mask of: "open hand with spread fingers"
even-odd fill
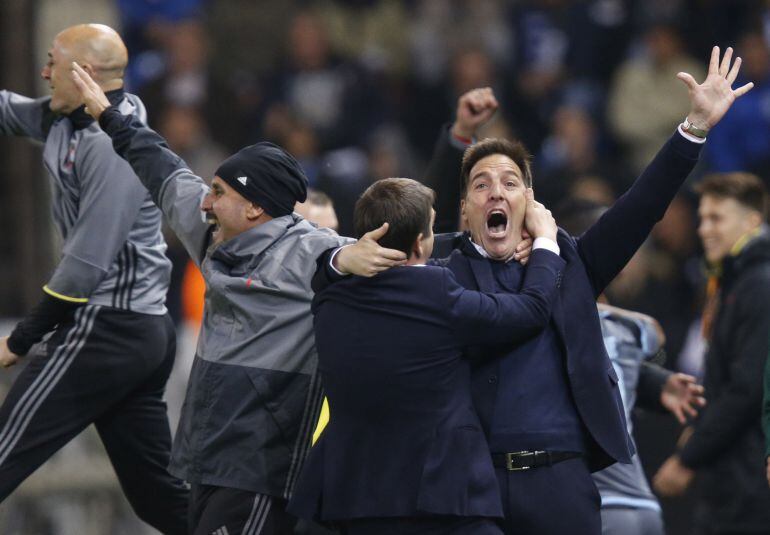
[[[704,396],[704,386],[697,384],[695,377],[682,373],[673,373],[667,379],[661,392],[660,399],[662,405],[677,418],[680,424],[686,424],[688,417],[694,418],[698,415],[698,410],[706,405],[706,400]]]
[[[84,69],[74,61],[72,64],[72,78],[81,95],[83,101],[86,107],[86,112],[98,121],[103,111],[111,105],[102,89]]]
[[[729,109],[735,100],[745,94],[754,87],[753,82],[749,82],[736,89],[731,88],[738,75],[742,61],[739,56],[732,63],[733,49],[728,46],[720,62],[720,49],[716,45],[712,50],[707,76],[704,82],[699,85],[689,73],[681,72],[676,75],[688,88],[691,107],[687,117],[689,121],[696,129],[707,132],[717,124]]]

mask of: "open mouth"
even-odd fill
[[[508,219],[507,215],[502,210],[494,210],[488,214],[486,223],[488,234],[489,232],[490,237],[501,237],[505,235],[507,229]]]

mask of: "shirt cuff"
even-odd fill
[[[690,141],[698,144],[702,144],[706,142],[706,138],[701,138],[688,133],[684,131],[681,124],[677,128],[678,132],[686,139]]]
[[[329,258],[329,266],[337,275],[342,276],[346,276],[351,275],[348,273],[344,273],[338,270],[334,265],[334,260],[337,254],[343,249],[354,244],[349,244],[338,248],[334,250],[331,254]]]
[[[451,146],[459,150],[464,151],[471,145],[475,143],[475,139],[472,138],[470,139],[457,136],[453,133],[450,126],[448,133],[449,138],[449,142]]]
[[[549,238],[543,237],[539,237],[534,240],[533,245],[533,250],[542,248],[550,251],[556,254],[556,255],[560,255],[560,248],[557,243]]]

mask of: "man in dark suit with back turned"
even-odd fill
[[[720,64],[719,48],[713,48],[707,79],[700,85],[686,72],[678,75],[688,88],[692,107],[685,120],[630,189],[590,229],[577,239],[560,230],[557,240],[565,266],[551,323],[538,335],[511,350],[473,350],[469,353],[500,357],[476,368],[473,373],[473,399],[491,448],[502,495],[506,533],[548,535],[600,533],[600,497],[589,474],[615,462],[630,462],[632,450],[626,430],[616,375],[605,352],[595,299],[640,247],[696,163],[707,132],[722,118],[736,98],[750,90],[752,83],[732,91],[740,64],[740,58],[731,67],[732,49],[728,48]],[[521,146],[502,140],[486,140],[466,150],[461,165],[462,182],[449,175],[432,178],[443,196],[461,183],[461,214],[469,233],[437,237],[434,255],[447,257],[446,264],[463,287],[489,292],[518,292],[527,270],[512,260],[521,236],[524,192],[532,183],[529,160]],[[355,250],[347,247],[333,257],[334,265],[343,272],[353,272]]]
[[[433,191],[410,179],[387,179],[376,182],[359,198],[353,219],[359,236],[388,222],[390,227],[380,244],[409,254],[407,265],[389,270],[374,278],[350,277],[316,294],[313,307],[320,371],[333,416],[317,444],[312,448],[289,509],[295,514],[340,524],[346,534],[501,534],[500,526],[492,519],[503,517],[499,493],[488,448],[471,400],[469,363],[462,359],[462,347],[470,343],[507,343],[531,339],[548,324],[563,260],[548,248],[534,248],[521,294],[484,294],[462,288],[447,268],[425,265],[433,249]],[[530,189],[527,201],[527,224],[532,236],[555,244],[557,227],[549,211],[534,200]]]

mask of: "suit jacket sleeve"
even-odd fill
[[[459,141],[453,141],[448,125],[444,125],[436,142],[432,156],[422,182],[436,192],[435,208],[436,212],[435,231],[439,233],[449,233],[457,231],[459,227],[459,201],[461,197],[461,163],[464,151]]]
[[[311,281],[311,288],[315,294],[320,293],[330,285],[344,279],[346,275],[341,275],[331,268],[330,262],[332,253],[339,247],[334,247],[326,250],[316,259],[316,270]]]
[[[729,383],[719,395],[710,399],[694,426],[694,432],[680,453],[683,464],[694,469],[714,461],[727,449],[746,428],[755,424],[760,420],[763,394],[762,376],[768,352],[768,334],[770,330],[770,277],[765,273],[759,273],[741,281],[744,291],[737,294],[738,318],[735,323],[737,327],[731,335],[730,347],[719,350],[730,352],[725,357],[729,363]]]
[[[645,241],[655,224],[661,220],[678,190],[696,164],[702,145],[688,140],[677,131],[668,141],[627,192],[591,227],[578,240],[578,251],[583,262],[597,297],[622,269]]]
[[[564,260],[552,252],[544,249],[536,249],[532,254],[521,292],[517,294],[488,294],[465,289],[458,284],[449,270],[445,270],[446,282],[447,307],[450,317],[450,323],[462,345],[491,345],[516,342],[535,334],[546,326],[550,320],[553,305],[557,297],[560,274],[565,264]]]

